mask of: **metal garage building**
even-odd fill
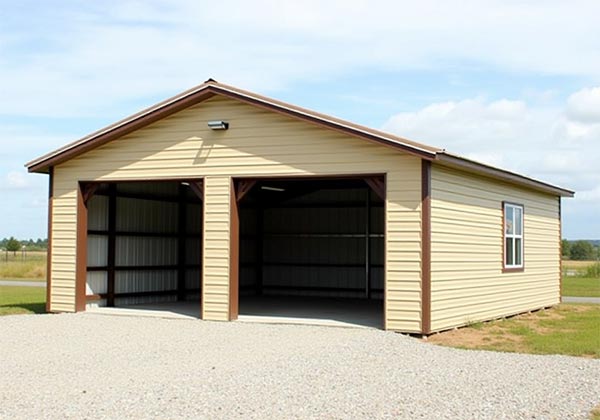
[[[493,167],[485,165],[430,147],[209,80],[203,84],[26,164],[29,171],[50,174],[47,311],[56,312],[84,311],[93,307],[159,308],[161,304],[188,305],[200,319],[229,321],[245,315],[332,317],[398,331],[425,334],[469,323],[554,305],[560,301],[560,199],[574,192]]]

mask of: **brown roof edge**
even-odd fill
[[[522,175],[503,169],[468,159],[445,151],[441,151],[436,154],[436,161],[443,165],[489,176],[531,188],[540,191],[553,194],[564,197],[574,197],[575,192],[564,188],[543,182],[533,178]]]
[[[47,172],[49,167],[58,164],[119,137],[123,136],[174,113],[196,104],[217,94],[236,99],[339,131],[354,136],[377,142],[400,149],[425,159],[432,160],[440,149],[415,142],[396,136],[296,106],[227,85],[218,83],[212,79],[208,79],[205,83],[152,106],[47,154],[29,162],[25,165],[30,172]]]
[[[201,101],[214,95],[205,89],[210,86],[211,79],[205,83],[193,88],[158,103],[141,111],[105,127],[29,162],[25,164],[29,172],[47,172],[48,167],[55,165],[108,142],[114,139],[130,133],[149,124]]]

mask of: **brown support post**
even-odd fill
[[[373,191],[377,194],[379,198],[385,201],[385,195],[386,197],[385,190],[386,186],[385,183],[385,179],[382,177],[368,177],[364,179],[365,181]]]
[[[239,224],[238,201],[236,197],[235,183],[232,178],[230,186],[230,258],[229,265],[230,269],[229,276],[229,320],[235,320],[238,318],[239,310]]]
[[[116,184],[112,183],[108,185],[108,236],[107,265],[107,301],[106,303],[108,307],[115,307],[115,276],[116,254],[116,227],[117,207]]]
[[[200,200],[204,201],[204,190],[203,181],[190,181],[189,184],[190,188],[196,195]]]
[[[247,193],[253,188],[257,181],[255,180],[240,180],[237,185],[236,198],[236,202],[240,202]]]
[[[51,312],[51,296],[52,288],[51,284],[52,258],[52,232],[53,210],[53,199],[54,191],[53,187],[54,173],[54,167],[50,167],[49,170],[48,205],[48,211],[47,256],[47,266],[46,279],[47,283],[46,288],[46,312]]]
[[[184,301],[186,296],[186,236],[187,214],[187,199],[186,201],[187,191],[186,186],[180,183],[179,188],[178,215],[178,258],[177,281],[177,301]]]
[[[76,271],[75,309],[77,312],[85,310],[86,300],[87,261],[87,209],[84,197],[84,192],[85,184],[80,184],[77,189],[77,210],[76,243]]]
[[[421,230],[422,228],[421,246],[422,250],[421,255],[421,286],[422,298],[421,310],[422,322],[421,329],[422,334],[429,334],[431,331],[431,161],[422,160],[422,191],[421,214]]]
[[[559,239],[558,237],[559,242],[558,247],[559,251],[559,303],[563,303],[562,294],[562,285],[563,283],[562,278],[563,274],[562,265],[562,217],[561,213],[562,213],[561,197],[558,195],[558,209],[559,235]]]

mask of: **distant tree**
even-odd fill
[[[16,252],[20,250],[21,247],[20,242],[13,237],[11,236],[8,240],[6,244],[7,251],[12,251],[15,256]]]
[[[595,255],[595,251],[593,245],[589,241],[579,240],[570,245],[570,251],[571,259],[576,260],[590,260],[594,259]]]
[[[569,241],[565,239],[564,238],[561,242],[561,245],[562,257],[566,259],[570,259],[571,257],[571,245]]]

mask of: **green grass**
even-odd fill
[[[550,319],[546,318],[537,320],[537,326],[528,330],[524,330],[517,334],[522,336],[533,353],[544,354],[562,354],[580,356],[588,356],[600,359],[600,307],[596,306],[576,305],[561,305],[554,310],[556,314],[563,316],[564,318]]]
[[[558,354],[596,358],[600,358],[600,305],[570,304],[562,304],[557,307],[528,314],[524,314],[503,320],[498,320],[484,323],[473,328],[469,326],[453,331],[446,332],[429,337],[432,343],[454,347],[535,354]]]
[[[2,253],[0,256],[0,279],[7,279],[40,280],[44,280],[46,275],[46,252],[28,252],[27,255],[23,256],[18,252],[16,256],[11,253],[6,254]]]
[[[563,277],[562,290],[562,296],[568,296],[595,297],[600,297],[600,278],[569,276]]]
[[[4,286],[0,286],[0,315],[24,314],[37,313],[45,313],[45,308],[46,292],[44,288],[36,287],[26,287]]]

